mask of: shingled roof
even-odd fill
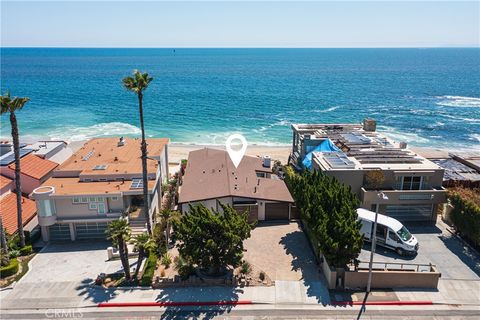
[[[235,197],[250,198],[272,201],[285,202],[293,202],[293,199],[283,181],[278,179],[262,178],[257,177],[256,172],[271,172],[271,169],[263,166],[261,157],[244,156],[237,169],[230,159],[226,151],[208,148],[204,148],[189,153],[188,161],[186,171],[179,195],[179,203],[185,203],[231,196]]]

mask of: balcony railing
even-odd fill
[[[435,188],[431,188],[427,190],[406,190],[386,189],[368,190],[362,187],[361,192],[361,199],[363,202],[378,203],[388,203],[393,201],[397,202],[406,201],[427,201],[437,203],[442,203],[446,202],[446,190],[442,187]],[[380,199],[377,194],[381,192],[384,193],[388,199]]]

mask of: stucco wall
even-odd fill
[[[22,192],[28,194],[30,194],[33,190],[41,185],[41,184],[40,180],[35,179],[29,176],[22,174],[21,175],[21,180],[20,178],[21,184]],[[2,174],[12,179],[14,179],[15,175],[15,171],[7,167],[3,171],[2,169]],[[13,181],[14,185],[16,184]]]
[[[371,288],[400,288],[404,287],[415,288],[437,288],[439,279],[442,275],[433,267],[431,272],[419,272],[397,271],[384,271],[374,270],[372,274],[372,281]],[[344,277],[344,284],[345,288],[364,288],[367,286],[368,276],[368,270],[361,270],[359,271],[346,271]]]

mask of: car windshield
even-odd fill
[[[412,237],[411,233],[403,226],[402,227],[399,231],[397,231],[398,236],[404,241],[409,241]]]

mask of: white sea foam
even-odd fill
[[[439,114],[440,116],[455,120],[461,121],[463,122],[476,123],[480,123],[480,117],[478,118],[469,118],[458,116],[451,115],[447,114]]]
[[[476,97],[453,96],[449,95],[446,95],[444,96],[438,96],[434,98],[439,99],[439,101],[435,103],[440,106],[457,107],[480,107],[480,98]]]
[[[135,136],[141,134],[141,130],[137,127],[126,123],[120,122],[112,122],[108,123],[102,123],[90,126],[84,127],[67,127],[60,129],[55,130],[47,133],[48,137],[53,140],[60,139],[68,141],[78,141],[87,140],[95,137],[118,136],[124,135],[129,136]]]
[[[471,134],[470,137],[471,140],[475,140],[479,142],[480,142],[480,134]]]
[[[332,107],[325,109],[321,109],[315,110],[312,112],[319,113],[326,113],[334,111],[338,109],[340,107],[338,106],[332,106]]]
[[[394,128],[386,126],[379,126],[379,131],[384,134],[391,139],[398,142],[409,142],[423,144],[430,142],[430,140],[415,133],[399,132]]]

